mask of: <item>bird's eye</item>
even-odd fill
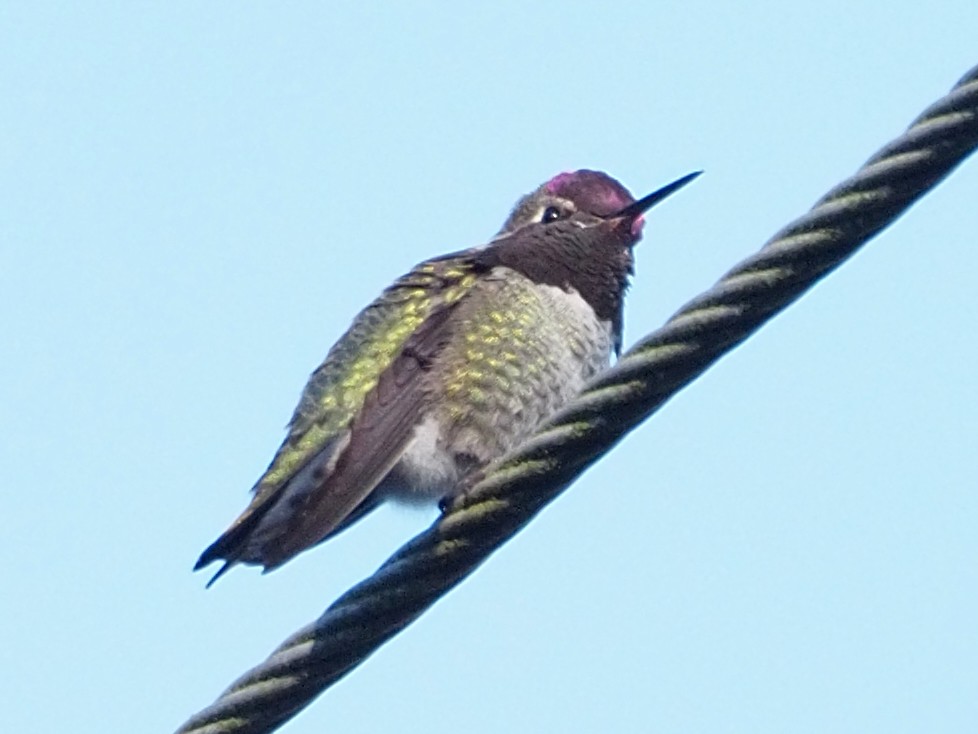
[[[546,223],[555,221],[561,218],[563,214],[559,207],[551,206],[545,209],[542,214],[541,222]]]

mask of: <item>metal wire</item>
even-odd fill
[[[484,473],[430,528],[403,547],[372,576],[340,597],[318,620],[290,637],[266,660],[236,681],[215,703],[188,719],[177,734],[255,734],[273,731],[365,659],[474,570],[615,443],[711,365],[840,264],[949,173],[978,146],[978,66],[947,95],[924,112],[905,133],[873,156],[855,175],[830,191],[806,214],[776,234],[763,248],[730,271],[712,288],[687,304],[657,331],[647,336],[524,444]]]

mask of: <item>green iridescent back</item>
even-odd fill
[[[455,302],[466,294],[477,281],[464,252],[454,256],[426,261],[388,287],[380,297],[358,315],[351,326],[329,352],[325,361],[311,376],[290,422],[288,436],[256,486],[256,491],[273,490],[291,478],[314,456],[343,435],[382,373],[389,367],[409,339],[437,307]]]

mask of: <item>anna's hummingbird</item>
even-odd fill
[[[621,350],[623,299],[633,267],[632,249],[642,235],[643,212],[699,175],[690,174],[637,201],[617,180],[601,172],[581,170],[560,174],[518,201],[499,233],[488,244],[424,261],[391,285],[359,315],[310,378],[290,422],[287,437],[254,488],[252,501],[226,532],[203,552],[194,570],[220,559],[226,561],[211,583],[235,563],[259,564],[267,572],[347,527],[389,497],[412,501],[441,499],[458,491],[465,477],[511,449],[573,396]]]

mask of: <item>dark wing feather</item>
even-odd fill
[[[427,369],[450,336],[449,317],[459,302],[440,304],[411,337],[386,371],[382,373],[375,388],[366,396],[362,409],[352,423],[348,441],[337,458],[333,470],[314,491],[310,492],[304,505],[293,515],[280,532],[263,547],[263,562],[267,569],[276,567],[333,532],[368,496],[394,466],[413,437],[415,428],[423,416],[427,397],[424,378]]]
[[[227,530],[203,552],[194,569],[199,569],[218,559],[227,561],[218,576],[236,562],[256,563],[271,568],[346,526],[377,500],[369,495],[399,459],[422,415],[424,397],[423,374],[448,337],[449,316],[472,288],[478,268],[471,250],[424,262],[389,287],[383,296],[362,312],[311,377],[291,421],[288,436],[255,488],[253,500]]]

